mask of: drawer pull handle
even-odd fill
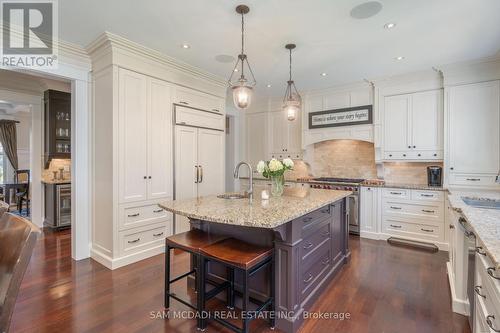
[[[163,232],[157,234],[153,234],[154,237],[158,237],[163,235],[165,233]]]
[[[449,227],[449,229],[455,229],[455,226],[452,224],[450,224]]]
[[[308,249],[312,247],[314,245],[310,242],[307,243],[307,244],[303,246],[303,249]]]
[[[433,232],[435,231],[431,229],[427,229],[421,228],[421,231],[428,232]]]
[[[135,243],[141,240],[139,239],[141,238],[137,238],[137,239],[129,241],[127,242],[130,244]]]
[[[477,246],[479,247],[476,247],[476,252],[481,255],[486,256],[486,253],[481,246]]]
[[[402,208],[401,207],[391,206],[389,207],[392,209],[397,210],[401,210]]]
[[[160,213],[164,211],[163,209],[157,209],[159,210],[155,210],[152,212],[156,213]]]
[[[179,104],[189,105],[189,103],[184,101],[179,101]]]
[[[482,179],[478,178],[466,178],[467,181],[479,181]]]
[[[393,224],[389,225],[394,228],[402,228],[402,226],[398,225],[391,225]]]
[[[310,282],[313,278],[312,274],[309,273],[309,274],[308,278],[304,279],[303,282],[306,283]]]
[[[491,267],[487,268],[487,273],[493,278],[497,280],[500,280],[500,278],[494,275],[495,269],[494,267]]]
[[[435,211],[434,210],[430,210],[422,209],[422,212],[431,213],[435,213]]]
[[[307,223],[313,220],[313,218],[311,217],[306,217],[308,218],[304,218],[303,221],[305,223]]]
[[[328,231],[324,232],[323,231],[322,236],[328,237],[330,234],[330,232]]]
[[[434,197],[434,195],[432,194],[421,194],[422,197]]]
[[[140,213],[134,213],[136,214],[131,214],[127,216],[129,217],[136,217],[140,215]]]
[[[496,332],[500,332],[500,330],[498,329],[496,329],[493,327],[492,318],[494,321],[495,317],[494,315],[488,315],[486,318],[487,325],[491,328],[489,329],[491,329]]]
[[[483,298],[486,298],[486,295],[481,294],[482,287],[478,285],[479,286],[475,286],[474,288],[474,292],[475,290],[476,294]]]
[[[402,193],[400,192],[392,192],[391,190],[390,194],[395,195],[402,195]]]
[[[330,209],[328,208],[320,211],[322,212],[320,213],[326,214],[330,214]]]
[[[324,265],[327,265],[330,261],[330,259],[328,258],[322,261],[323,266]]]

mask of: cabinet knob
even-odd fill
[[[143,179],[147,179],[147,176],[144,176]]]
[[[406,154],[403,154],[403,157],[406,157]]]
[[[450,170],[454,170],[454,167],[450,167]]]
[[[416,148],[415,144],[413,147],[414,148]]]
[[[411,146],[408,146],[408,148],[411,148]]]
[[[420,157],[421,155],[419,152],[418,156]]]
[[[392,157],[394,155],[390,154],[389,153],[389,157]]]

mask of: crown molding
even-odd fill
[[[106,31],[100,35],[97,39],[90,43],[86,48],[88,53],[92,59],[97,59],[100,55],[100,51],[107,48],[124,50],[156,62],[168,67],[193,76],[204,79],[218,86],[225,87],[227,86],[227,81],[223,78],[211,73],[164,54],[160,52],[137,43],[115,34]]]

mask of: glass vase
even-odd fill
[[[284,185],[285,181],[284,179],[284,175],[279,175],[281,176],[272,176],[271,179],[272,186],[271,191],[272,196],[277,197],[278,197],[282,195],[284,191]]]

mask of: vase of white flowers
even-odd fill
[[[271,179],[272,187],[271,191],[272,195],[276,197],[282,195],[284,190],[284,184],[285,180],[284,176],[285,172],[289,170],[293,170],[294,163],[291,159],[287,158],[282,161],[273,158],[269,161],[260,161],[257,165],[257,171],[263,175],[266,179]]]

